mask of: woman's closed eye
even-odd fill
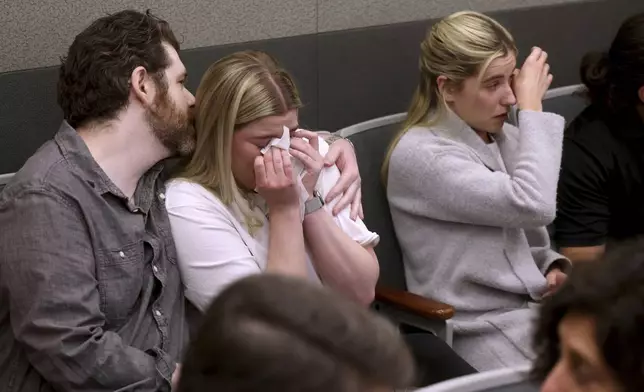
[[[265,138],[257,139],[254,144],[260,148],[263,148],[269,144],[269,142],[274,138],[270,137],[263,137]]]
[[[491,82],[486,85],[486,88],[490,90],[494,90],[498,89],[501,85],[502,84],[501,81],[496,80],[496,81]]]

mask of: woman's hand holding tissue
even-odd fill
[[[292,135],[290,147],[290,154],[301,162],[304,167],[305,173],[302,179],[302,183],[309,195],[309,199],[313,197],[314,190],[321,172],[325,165],[324,158],[319,152],[318,135],[314,132],[303,130],[299,130]],[[308,142],[303,140],[304,137]]]
[[[327,167],[336,165],[341,173],[341,176],[338,182],[328,193],[325,202],[329,203],[337,197],[341,197],[333,209],[333,214],[337,215],[346,207],[351,205],[351,219],[364,218],[361,200],[361,180],[354,148],[347,140],[342,139],[336,141],[331,144],[328,152],[325,157],[325,164]]]
[[[293,209],[299,212],[300,204],[300,199],[298,185],[294,178],[291,160],[287,151],[275,148],[269,148],[264,155],[256,157],[254,165],[257,192],[263,197],[271,211],[275,211],[281,209]]]

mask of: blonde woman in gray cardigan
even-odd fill
[[[392,145],[382,170],[397,236],[403,251],[407,283],[412,292],[452,304],[457,309],[454,321],[454,349],[477,369],[482,370],[525,364],[533,359],[530,338],[536,304],[565,280],[569,261],[550,249],[546,226],[554,219],[557,181],[561,155],[564,120],[558,115],[542,112],[542,99],[552,80],[545,51],[535,47],[519,71],[515,69],[517,50],[511,35],[494,20],[475,12],[460,12],[447,17],[432,27],[421,46],[420,81],[403,129]],[[510,106],[520,107],[518,128],[505,122]]]

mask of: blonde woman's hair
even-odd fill
[[[446,104],[438,88],[437,79],[441,75],[446,77],[451,86],[460,87],[466,78],[482,74],[493,60],[511,54],[517,54],[517,50],[513,37],[503,26],[488,16],[472,11],[456,12],[446,17],[431,27],[420,46],[421,51],[419,63],[420,73],[419,85],[415,91],[402,128],[392,141],[385,158],[382,168],[382,179],[386,187],[391,155],[399,141],[409,129],[419,125],[429,126],[436,123],[446,111]]]
[[[245,125],[261,118],[274,115],[282,115],[290,110],[300,108],[302,104],[296,87],[290,75],[268,54],[258,51],[243,51],[226,56],[215,63],[207,70],[202,78],[196,94],[195,126],[196,134],[196,147],[194,153],[185,165],[180,177],[199,184],[212,192],[226,205],[236,208],[243,217],[245,225],[252,235],[263,223],[263,216],[256,211],[250,200],[248,190],[240,189],[232,173],[232,147],[233,133]]]

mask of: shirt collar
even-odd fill
[[[498,159],[493,152],[473,129],[449,108],[445,108],[441,113],[437,122],[430,127],[434,133],[440,136],[466,145],[471,151],[475,153],[488,168],[495,171],[501,170]],[[503,131],[493,136],[496,141],[503,138]]]
[[[67,121],[63,121],[54,139],[59,148],[64,159],[70,163],[76,168],[78,174],[91,186],[102,195],[108,193],[127,201],[128,199],[123,193],[111,180],[94,159],[85,143],[78,133]],[[147,212],[151,206],[155,196],[155,185],[164,168],[163,161],[158,163],[146,172],[144,176],[140,179],[135,192],[133,200],[137,208]]]

